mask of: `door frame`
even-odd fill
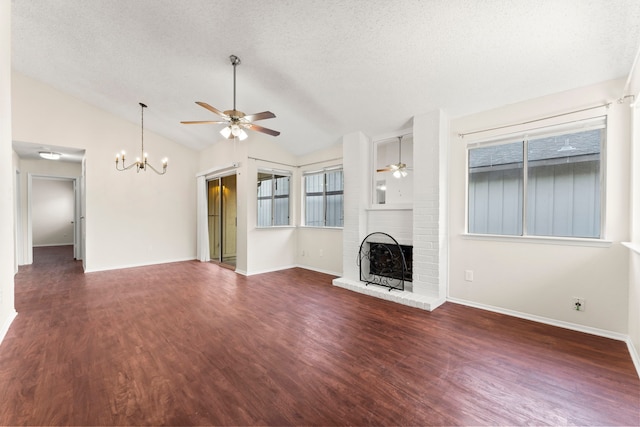
[[[233,170],[222,173],[211,175],[205,177],[205,183],[207,207],[208,210],[208,202],[209,194],[208,189],[210,181],[218,180],[221,191],[223,187],[222,182],[223,178],[231,176],[236,176],[236,230],[235,234],[236,244],[236,258],[237,256],[237,180],[237,170]],[[211,259],[210,254],[209,255],[209,260],[225,266],[231,266],[235,268],[235,262],[233,265],[224,262],[224,242],[225,242],[223,226],[223,203],[222,190],[219,200],[219,206],[220,214],[219,218],[220,236],[220,251],[218,259]],[[209,232],[208,228],[206,232]]]
[[[32,209],[33,179],[57,180],[64,181],[69,181],[73,183],[74,199],[73,239],[74,253],[74,259],[83,259],[84,243],[84,239],[81,232],[81,205],[83,197],[79,184],[80,177],[65,176],[59,175],[51,175],[35,173],[28,173],[27,178],[27,244],[26,259],[23,260],[25,265],[33,263],[33,244]]]
[[[14,274],[18,273],[18,267],[24,264],[24,248],[23,250],[24,242],[22,214],[22,197],[21,193],[22,187],[21,179],[22,177],[20,169],[16,167],[14,177],[15,180],[14,185],[14,225],[15,223],[14,232],[14,243],[15,247],[14,264]]]

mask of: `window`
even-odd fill
[[[601,192],[603,187],[601,156],[604,150],[606,122],[604,117],[537,130],[522,137],[490,141],[468,149],[468,233],[505,235],[601,238]]]
[[[343,227],[343,203],[344,199],[343,194],[343,170],[333,170],[304,174],[305,202],[305,225],[316,227]]]
[[[289,203],[290,181],[290,176],[282,173],[266,172],[258,171],[258,178],[257,201],[257,227],[281,226],[290,224],[290,210]]]

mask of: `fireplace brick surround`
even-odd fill
[[[334,279],[334,285],[365,294],[430,311],[441,305],[446,299],[448,275],[448,219],[447,180],[446,171],[448,159],[448,120],[441,110],[413,117],[412,131],[414,140],[414,184],[413,205],[409,207],[371,207],[372,142],[362,133],[357,132],[343,136],[344,204],[343,255],[343,277]],[[361,241],[371,232],[383,232],[394,236],[401,244],[413,246],[413,279],[410,286],[403,291],[393,290],[373,285],[367,286],[359,280],[359,269],[356,261]]]

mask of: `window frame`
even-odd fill
[[[329,167],[320,170],[302,172],[302,189],[303,225],[310,228],[331,228],[340,229],[344,228],[344,170],[342,165]],[[307,197],[309,194],[318,195],[322,195],[322,209],[323,225],[311,225],[307,224],[307,213],[306,209],[307,203]],[[341,219],[342,225],[327,225],[327,196],[329,192],[332,195],[342,194],[342,206]],[[338,191],[327,192],[327,173],[338,172],[342,172],[342,189]],[[323,175],[322,192],[307,193],[307,177],[316,176],[318,175]]]
[[[256,211],[256,228],[266,228],[289,227],[291,226],[291,218],[292,200],[291,195],[292,173],[289,171],[259,168],[257,172]],[[277,198],[284,198],[286,197],[288,201],[287,206],[287,224],[275,224],[276,214],[275,216],[276,205],[275,201]],[[260,215],[260,200],[271,200],[270,219],[270,225],[263,225],[259,223]],[[288,178],[288,191],[285,197],[280,194],[280,197],[276,194],[277,186],[277,182],[276,178],[282,178],[284,177]],[[268,181],[271,182],[271,194],[267,197],[260,197],[259,193],[260,189],[259,183]],[[271,179],[259,180],[261,174],[271,175]]]
[[[485,240],[524,241],[524,240],[536,243],[544,243],[555,242],[561,244],[572,244],[594,246],[608,246],[612,243],[606,239],[606,176],[608,128],[608,116],[604,114],[530,129],[512,133],[496,135],[488,138],[468,142],[465,149],[465,223],[463,235],[467,238]],[[599,230],[599,237],[562,236],[529,234],[527,225],[528,179],[529,172],[528,145],[529,141],[554,136],[577,133],[595,129],[603,129],[603,136],[600,141],[599,178],[600,213]],[[515,142],[522,143],[523,156],[522,181],[522,204],[521,208],[522,234],[498,234],[469,232],[470,220],[470,151],[474,149],[496,146],[503,146]]]

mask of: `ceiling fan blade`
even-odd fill
[[[184,124],[225,124],[229,122],[225,121],[182,121],[179,123]]]
[[[230,117],[226,115],[226,114],[219,110],[215,108],[204,102],[196,101],[196,105],[197,104],[210,111],[222,117],[226,118]]]
[[[263,112],[249,115],[244,117],[244,119],[250,122],[267,119],[274,118],[276,117],[275,114],[269,111],[265,111]]]
[[[389,167],[384,167],[386,168],[377,169],[377,172],[387,172],[391,171],[391,168]]]
[[[248,123],[243,125],[249,129],[267,134],[273,136],[277,136],[281,133],[280,132],[257,125],[250,123]]]

